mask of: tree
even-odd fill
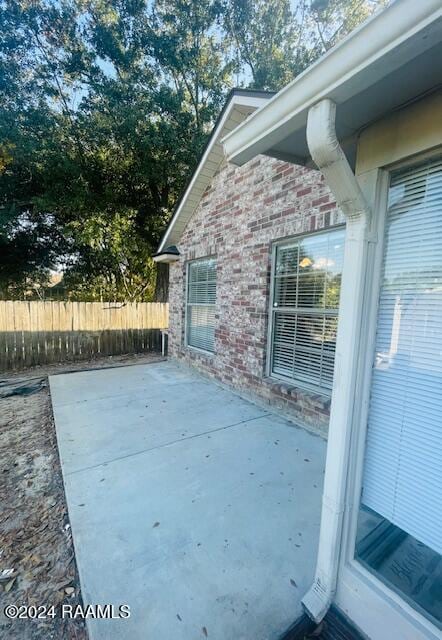
[[[237,50],[237,66],[243,73],[246,66],[246,75],[251,74],[250,87],[258,89],[277,90],[281,88],[308,66],[311,56],[304,37],[306,22],[306,6],[303,2],[294,13],[288,0],[226,0],[224,6],[224,14],[225,28]]]
[[[222,7],[220,0],[157,0],[152,11],[154,38],[154,52],[163,75],[171,81],[178,95],[183,95],[194,117],[200,147],[205,141],[206,137],[223,105],[226,93],[232,86],[232,72],[234,68],[234,61],[229,56],[229,48],[221,31]]]
[[[10,83],[1,81],[0,133],[3,152],[0,163],[0,196],[4,211],[8,213],[8,229],[19,227],[19,216],[32,211],[34,220],[54,220],[54,229],[65,241],[62,251],[41,255],[42,273],[62,265],[71,295],[93,298],[103,295],[128,299],[151,298],[154,293],[154,267],[151,258],[173,206],[195,164],[228,85],[228,70],[222,68],[222,55],[214,47],[215,35],[210,31],[218,13],[213,3],[177,2],[175,6],[159,2],[153,9],[144,1],[111,3],[98,0],[79,1],[69,0],[59,3],[42,2],[3,3],[0,7],[12,37],[1,42],[0,60],[14,59],[14,69],[8,65],[14,91],[9,90]],[[30,270],[17,263],[15,272],[1,271],[2,287],[11,289],[18,279],[27,280]],[[35,236],[26,225],[22,231],[35,246]],[[3,242],[13,243],[3,224]]]
[[[18,296],[46,281],[52,271],[63,271],[66,290],[72,298],[94,299],[105,298],[148,300],[165,289],[164,273],[153,264],[151,256],[192,171],[235,76],[241,85],[262,89],[279,89],[381,3],[367,0],[299,0],[293,9],[288,0],[56,0],[0,0],[0,175],[0,290],[2,296]]]
[[[251,87],[259,89],[279,90],[303,71],[315,60],[376,10],[386,4],[386,0],[298,0],[294,3],[289,0],[224,0],[224,23],[225,29],[237,53],[237,66],[239,74],[251,79],[249,83]]]
[[[316,38],[316,47],[322,54],[332,47],[342,38],[349,33],[376,11],[388,4],[388,0],[312,0],[310,6],[310,16],[315,28]]]

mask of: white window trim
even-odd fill
[[[184,321],[184,345],[186,349],[207,356],[214,356],[216,352],[215,343],[213,351],[203,349],[189,344],[188,341],[188,320],[189,322],[188,306],[189,274],[190,265],[196,262],[201,262],[210,260],[214,260],[216,265],[217,260],[217,256],[213,255],[208,255],[200,258],[193,259],[186,262],[186,272],[185,285],[184,302],[185,306]],[[216,310],[216,300],[214,306]]]
[[[277,249],[293,243],[304,238],[324,234],[341,229],[345,229],[345,223],[335,225],[316,231],[294,235],[272,242],[271,257],[271,265],[270,286],[268,306],[267,342],[266,355],[266,376],[272,380],[286,383],[289,386],[313,392],[329,398],[332,394],[332,390],[300,380],[276,374],[272,371],[273,349],[273,319],[275,315],[273,305],[274,300],[276,257]],[[336,311],[336,315],[339,319],[339,307]],[[312,316],[316,310],[312,310]]]
[[[440,147],[429,152],[422,153],[392,164],[382,169],[374,169],[364,174],[364,181],[369,190],[370,202],[377,202],[373,209],[373,230],[378,241],[366,271],[367,276],[364,300],[362,335],[366,336],[367,340],[356,347],[357,368],[352,426],[352,438],[348,465],[346,510],[343,515],[343,533],[341,543],[339,577],[335,603],[345,611],[352,600],[351,615],[356,624],[369,634],[379,634],[379,622],[373,611],[382,608],[388,617],[385,628],[386,636],[391,637],[391,628],[402,640],[439,640],[440,632],[431,621],[410,604],[400,595],[363,566],[354,556],[358,516],[363,476],[373,358],[376,336],[378,307],[384,251],[388,192],[391,172],[416,165],[425,160],[440,157],[442,151]],[[360,606],[363,601],[367,606]],[[370,181],[369,174],[373,176]]]

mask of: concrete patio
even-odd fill
[[[132,610],[129,620],[88,620],[91,640],[135,639],[190,640],[207,637],[212,640],[276,640],[301,612],[300,600],[313,578],[319,528],[321,495],[326,442],[263,408],[245,400],[192,371],[169,361],[151,364],[51,376],[50,385],[69,513],[85,604],[128,604]]]

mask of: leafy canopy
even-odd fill
[[[365,0],[300,0],[294,5],[285,0],[0,0],[0,275],[0,296],[41,295],[52,271],[63,271],[64,295],[79,299],[109,299],[150,300],[162,289],[151,257],[173,208],[190,175],[230,88],[235,84],[277,91],[382,3]]]

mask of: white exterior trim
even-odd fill
[[[441,635],[434,625],[396,593],[368,571],[353,557],[357,512],[359,508],[374,346],[377,323],[377,309],[382,263],[389,177],[389,170],[402,163],[415,164],[423,152],[428,158],[428,151],[422,152],[422,138],[431,140],[433,154],[440,155],[442,139],[437,117],[439,104],[433,96],[424,101],[393,118],[401,122],[409,120],[415,126],[413,138],[402,151],[390,147],[393,163],[389,163],[388,151],[367,146],[364,154],[360,146],[359,166],[365,169],[355,177],[345,169],[339,181],[339,165],[333,170],[333,164],[346,162],[339,152],[339,142],[331,140],[321,145],[320,129],[326,139],[328,128],[314,117],[327,114],[327,100],[311,109],[313,137],[308,136],[313,158],[323,170],[324,175],[339,204],[345,193],[345,182],[354,180],[355,188],[345,201],[347,210],[356,212],[361,209],[360,200],[367,203],[366,213],[347,217],[346,247],[340,305],[340,314],[325,478],[324,482],[323,507],[315,583],[302,602],[313,618],[319,620],[332,600],[366,633],[377,640],[389,640],[392,628],[404,640],[435,640]],[[376,131],[384,131],[381,122],[365,133],[368,139]],[[365,156],[376,153],[374,164],[381,162],[381,166],[370,166]],[[434,106],[431,115],[427,110],[429,104]],[[427,136],[429,126],[433,133]]]
[[[257,109],[265,104],[269,98],[233,93],[223,113],[212,134],[208,144],[176,210],[159,245],[158,253],[162,252],[166,246],[178,244],[181,234],[198,205],[203,194],[218,169],[224,160],[223,148],[220,142],[222,136],[233,129]]]
[[[301,601],[309,614],[317,623],[322,620],[333,600],[336,590],[347,482],[347,470],[354,405],[354,398],[359,347],[361,340],[361,325],[367,267],[372,243],[376,242],[376,237],[371,231],[372,216],[371,203],[367,203],[360,187],[337,140],[335,130],[335,104],[326,98],[309,110],[307,129],[307,139],[312,157],[322,172],[327,182],[347,220],[338,325],[327,453],[322,503],[320,535],[316,570],[314,583]]]
[[[224,137],[223,142],[228,160],[241,165],[257,154],[266,152],[292,132],[306,128],[308,109],[324,98],[329,97],[338,104],[361,92],[387,76],[408,60],[414,58],[420,53],[419,48],[423,51],[440,41],[440,23],[442,12],[440,0],[398,0],[366,21],[272,98],[246,122]],[[434,28],[417,42],[406,42],[433,23]]]
[[[171,263],[176,262],[180,260],[180,258],[179,254],[162,253],[162,254],[153,257],[154,262],[161,263]]]
[[[356,387],[352,420],[352,434],[348,464],[346,506],[344,517],[339,575],[335,602],[368,636],[381,640],[390,640],[393,631],[402,640],[438,640],[441,634],[432,623],[409,604],[403,598],[361,565],[354,557],[354,549],[362,481],[373,357],[375,345],[380,282],[384,251],[388,188],[390,173],[386,170],[375,168],[358,177],[365,195],[373,204],[374,217],[373,226],[379,241],[374,248],[368,264],[362,316],[362,330],[366,338],[365,343],[358,345],[355,356],[357,360]],[[415,156],[410,164],[418,162]]]

